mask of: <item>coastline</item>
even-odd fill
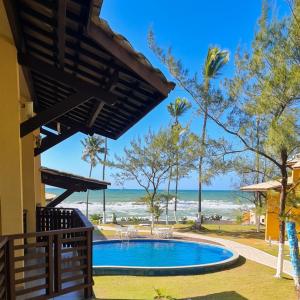
[[[240,197],[242,192],[235,190],[205,190],[203,193],[203,199],[202,204],[203,214],[207,217],[217,214],[222,216],[222,220],[235,220],[237,215],[241,214],[241,211],[251,209],[252,204]],[[149,218],[148,207],[144,204],[140,203],[140,199],[144,194],[144,190],[132,189],[108,189],[106,192],[106,210],[108,219],[112,219],[112,214],[115,213],[119,221],[122,218]],[[192,220],[196,219],[198,203],[197,199],[198,191],[194,190],[180,190],[178,193],[177,213],[178,219],[187,219]],[[58,207],[77,208],[84,212],[86,207],[86,193],[75,193],[62,202]],[[91,191],[89,195],[89,210],[90,214],[102,214],[103,201],[102,200],[103,191]],[[169,220],[174,221],[174,201],[169,201]],[[46,188],[46,192],[57,195],[61,194],[63,190],[55,188]],[[164,211],[160,217],[160,221],[166,220]],[[162,203],[162,207],[166,205]]]

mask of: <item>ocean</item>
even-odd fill
[[[214,214],[222,215],[222,219],[229,220],[234,220],[237,215],[243,210],[248,209],[252,207],[251,203],[244,199],[240,191],[216,190],[207,190],[203,192],[202,211],[205,216],[210,216]],[[144,190],[132,189],[108,189],[106,192],[106,207],[107,217],[109,220],[114,212],[119,220],[122,217],[138,217],[149,218],[149,213],[146,205],[141,203],[139,200],[144,194]],[[195,190],[180,190],[178,194],[178,198],[177,213],[178,219],[185,217],[189,219],[195,219],[196,217],[198,204],[197,199],[199,193]],[[74,193],[62,202],[58,207],[77,208],[84,212],[86,208],[86,193]],[[90,191],[89,196],[89,214],[102,213],[102,191]],[[169,203],[169,220],[174,220],[174,202]],[[46,188],[46,192],[58,195],[64,191],[57,188]],[[165,217],[164,212],[160,219],[164,221]]]

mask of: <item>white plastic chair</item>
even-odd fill
[[[133,238],[137,237],[138,235],[138,230],[134,227],[136,226],[131,225],[130,226],[129,225],[127,229],[128,235],[128,237]]]
[[[116,235],[121,239],[128,238],[128,231],[127,227],[118,226],[116,229]]]

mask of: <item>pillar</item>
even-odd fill
[[[23,224],[22,219],[23,210],[22,187],[22,165],[21,150],[20,127],[19,79],[18,72],[17,54],[15,46],[7,39],[0,35],[0,114],[0,143],[1,147],[0,156],[0,190],[1,212],[0,216],[1,222],[0,234],[14,234],[23,232]]]

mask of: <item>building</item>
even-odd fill
[[[106,188],[108,183],[96,181],[92,182],[82,177],[53,170],[41,169],[40,154],[78,132],[89,134],[99,134],[115,140],[122,135],[164,99],[174,87],[159,70],[155,69],[141,53],[136,52],[125,38],[111,30],[107,23],[99,18],[102,1],[92,0],[61,0],[57,1],[27,0],[0,0],[0,103],[0,137],[1,141],[0,160],[0,299],[13,299],[26,295],[32,299],[33,295],[46,299],[84,288],[86,297],[91,296],[92,279],[91,266],[91,225],[85,217],[76,210],[68,210],[45,207],[44,183],[65,187],[66,191],[59,200],[74,192],[93,188]],[[64,253],[69,251],[74,254],[68,261],[72,265],[62,270],[65,261]],[[26,264],[29,258],[39,262],[30,267]],[[38,267],[42,273],[34,272]]]
[[[241,190],[247,192],[256,192],[263,193],[266,198],[266,207],[265,230],[265,240],[270,240],[279,241],[279,215],[280,191],[281,185],[280,181],[273,180],[271,181],[265,182],[242,187]],[[289,165],[292,169],[292,173],[288,180],[288,187],[294,187],[296,192],[300,192],[299,179],[300,181],[300,157],[296,156],[293,160],[289,161]],[[294,208],[288,205],[287,204],[286,211],[287,213],[288,211],[294,215],[300,215],[300,209]],[[297,231],[300,232],[300,225],[297,226]]]

